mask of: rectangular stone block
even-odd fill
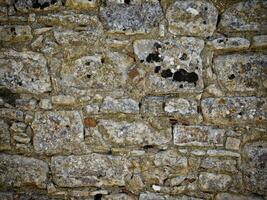
[[[263,125],[267,123],[267,112],[266,108],[267,106],[266,102],[266,98],[249,97],[223,97],[221,98],[210,98],[202,100],[201,104],[203,113],[204,119],[208,122],[216,124],[229,125],[241,125],[246,126],[250,124],[257,125]]]
[[[19,26],[0,26],[0,41],[6,41],[4,42],[13,41],[15,42],[20,41],[24,41],[31,40],[33,37],[31,33],[31,27],[29,26],[21,26],[17,25]]]
[[[48,171],[48,165],[44,162],[40,160],[34,159],[36,158],[31,158],[15,155],[0,154],[0,185],[14,187],[33,186],[44,189],[46,188],[46,184]]]
[[[225,159],[221,159],[213,157],[209,157],[204,159],[203,159],[200,166],[203,168],[213,170],[220,171],[233,172],[237,172],[237,164],[236,160]]]
[[[173,131],[174,144],[180,146],[223,146],[223,139],[225,134],[225,130],[211,127],[209,126],[191,126],[175,125]]]
[[[96,154],[90,154],[92,155],[74,156],[68,156],[66,157],[62,156],[52,157],[51,166],[54,181],[58,186],[63,187],[73,187],[94,186],[98,187],[105,186],[124,186],[126,177],[131,175],[129,168],[129,162],[122,157],[116,156],[111,156]]]
[[[83,125],[81,115],[76,111],[48,111],[44,112],[36,112],[34,121],[32,123],[32,127],[34,134],[33,143],[35,151],[39,153],[44,153],[49,155],[61,153],[65,154],[70,153],[79,152],[81,147],[83,143]]]

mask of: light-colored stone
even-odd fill
[[[66,6],[68,6],[72,8],[79,9],[86,9],[95,8],[98,4],[98,0],[67,0],[66,2]]]
[[[65,157],[61,156],[53,157],[51,163],[52,163],[51,167],[52,169],[53,179],[56,184],[62,187],[71,187],[94,186],[100,187],[103,186],[111,186],[115,185],[120,186],[124,186],[126,177],[131,175],[129,168],[129,162],[122,157],[116,156],[111,156],[96,154],[89,154],[91,155],[75,156],[69,156]]]
[[[235,152],[224,150],[208,150],[207,153],[209,156],[222,157],[240,157],[240,154]]]
[[[256,196],[252,195],[241,195],[237,194],[225,193],[220,193],[216,195],[215,199],[218,200],[231,200],[229,199],[234,200],[264,200],[263,197]]]
[[[263,47],[267,46],[267,35],[257,35],[259,36],[254,36],[252,39],[252,47]]]
[[[40,108],[50,110],[48,109],[52,109],[53,106],[52,105],[51,99],[49,98],[44,98],[46,99],[41,99],[39,104]]]
[[[187,158],[180,155],[175,151],[169,150],[165,151],[162,151],[156,154],[154,164],[157,166],[169,166],[175,168],[177,168],[186,169],[188,165],[187,162]]]
[[[33,37],[31,33],[31,27],[29,26],[24,26],[18,25],[16,26],[0,26],[0,41],[4,41],[6,42],[11,41],[15,42],[22,41],[27,41],[32,39]]]
[[[64,106],[71,105],[75,105],[76,101],[75,97],[67,95],[59,95],[55,96],[52,96],[52,103],[53,105]]]
[[[203,159],[200,166],[203,168],[208,169],[219,171],[233,172],[237,172],[237,164],[236,160],[222,159],[217,158],[213,157],[209,157],[204,159]]]
[[[218,38],[213,40],[210,42],[208,42],[208,46],[209,44],[213,49],[217,50],[230,51],[237,50],[241,50],[248,49],[250,46],[250,41],[244,38],[237,37],[233,37],[227,38],[221,37],[223,38]]]
[[[227,150],[228,149],[235,150],[239,150],[240,145],[241,143],[240,139],[235,138],[231,137],[227,137],[225,146]]]

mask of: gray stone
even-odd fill
[[[202,100],[201,104],[204,117],[206,121],[216,124],[228,124],[226,125],[232,124],[232,125],[236,124],[246,126],[250,124],[258,124],[256,125],[266,124],[267,120],[266,103],[266,98],[246,97],[223,97],[221,98],[210,98]]]
[[[20,11],[27,12],[31,10],[32,9],[36,9],[41,10],[45,9],[45,10],[49,9],[49,10],[53,9],[50,7],[57,7],[57,5],[61,5],[61,0],[55,0],[57,1],[51,0],[39,0],[35,1],[29,0],[25,0],[23,1],[12,1],[14,2],[13,4],[16,9]]]
[[[112,4],[107,6],[100,9],[100,15],[104,24],[107,28],[109,32],[114,33],[136,34],[137,33],[146,33],[150,32],[152,28],[157,26],[162,18],[163,14],[161,7],[158,1],[155,1],[150,3],[148,2],[132,4],[129,5],[125,4]]]
[[[36,112],[34,121],[32,123],[32,127],[34,134],[33,143],[35,151],[39,153],[44,153],[49,155],[53,154],[64,153],[62,154],[69,153],[79,152],[83,141],[83,125],[82,121],[81,116],[78,111],[59,111],[55,112],[49,111],[44,112]]]
[[[187,93],[201,92],[203,90],[202,69],[202,60],[200,54],[205,45],[203,40],[191,37],[182,37],[180,38],[164,41],[148,40],[144,39],[140,40],[136,40],[134,43],[134,52],[140,61],[145,63],[148,72],[145,78],[145,91],[149,93],[159,94],[174,93],[178,93],[182,92]],[[156,70],[156,66],[161,66],[160,70]]]
[[[232,180],[231,176],[224,174],[216,174],[204,172],[201,172],[199,178],[199,182],[201,190],[206,191],[213,191],[211,192],[219,191],[223,191],[227,190],[230,186],[232,182]]]
[[[68,95],[59,95],[55,96],[52,96],[52,103],[53,105],[64,106],[71,105],[75,105],[76,101],[75,97]]]
[[[13,193],[9,192],[0,192],[0,196],[2,199],[3,200],[13,200]]]
[[[215,199],[218,200],[231,200],[229,199],[234,200],[264,200],[263,197],[252,195],[242,195],[238,194],[224,193],[220,193],[216,195]]]
[[[35,109],[37,104],[37,100],[33,98],[28,99],[28,98],[26,99],[16,99],[16,107],[23,110],[33,110]]]
[[[250,46],[250,41],[244,38],[236,37],[232,37],[228,38],[218,38],[213,40],[213,41],[207,43],[214,49],[217,50],[230,51],[237,50],[241,50],[248,49]]]
[[[262,82],[267,79],[267,75],[265,73],[266,68],[267,64],[267,56],[262,54],[232,54],[228,55],[223,55],[215,57],[213,67],[218,78],[219,83],[228,91],[233,92],[257,92],[261,87]]]
[[[188,35],[206,37],[212,35],[216,28],[217,18],[218,13],[216,7],[210,3],[206,1],[192,0],[177,0],[167,9],[166,13],[166,17],[168,21],[168,28],[171,33],[177,35]]]
[[[109,97],[106,97],[100,107],[100,112],[111,113],[121,112],[122,113],[135,113],[135,114],[139,113],[139,103],[136,101],[132,99],[115,99],[111,97],[107,96]]]
[[[10,138],[9,125],[2,120],[0,120],[0,148],[1,152],[3,150],[9,150],[11,149],[10,142]]]
[[[267,46],[267,35],[260,35],[258,36],[254,36],[252,39],[252,47],[263,47]]]
[[[85,0],[67,0],[66,2],[66,6],[77,9],[86,9],[95,8],[98,4],[98,0],[89,0],[91,1]]]
[[[180,155],[175,151],[169,150],[165,151],[161,151],[156,154],[154,164],[157,166],[171,166],[169,167],[177,168],[186,169],[188,165],[187,162],[187,158]]]
[[[0,108],[0,116],[3,118],[11,120],[23,121],[24,119],[24,114],[21,110],[15,109],[4,108]]]
[[[235,152],[224,150],[208,150],[207,153],[209,156],[220,157],[240,157],[240,154]]]
[[[14,187],[21,187],[30,185],[35,186],[39,188],[46,188],[47,175],[48,171],[48,165],[44,162],[40,160],[34,159],[36,158],[31,158],[15,155],[0,154],[0,184],[3,185]]]
[[[225,30],[230,31],[254,31],[265,32],[267,31],[266,26],[266,16],[267,2],[264,0],[250,0],[246,1],[243,1],[235,4],[228,8],[223,14],[220,22],[220,26]]]
[[[222,159],[217,158],[213,157],[209,157],[204,159],[203,159],[200,166],[203,168],[208,169],[219,171],[233,172],[237,172],[237,164],[236,160]]]
[[[164,114],[163,103],[164,103],[164,99],[163,97],[147,96],[143,99],[141,106],[141,112],[144,114],[157,116],[162,115]]]
[[[227,137],[225,146],[227,150],[228,149],[235,150],[239,150],[240,145],[241,143],[240,139],[235,138],[231,137]]]
[[[264,195],[266,195],[267,187],[267,167],[266,163],[267,149],[267,142],[263,141],[258,141],[251,143],[246,143],[243,149],[242,164],[243,179],[245,187],[247,190],[253,193]]]
[[[0,53],[0,65],[2,66],[0,69],[0,84],[5,86],[10,89],[17,92],[24,91],[22,92],[37,93],[41,93],[46,92],[51,90],[51,85],[47,67],[47,62],[44,56],[38,53],[31,52],[27,51],[23,52],[19,52],[12,50],[8,50]]]
[[[174,144],[180,146],[223,146],[223,138],[225,134],[225,130],[211,127],[209,126],[191,126],[175,125],[173,130]]]
[[[139,197],[139,200],[203,200],[203,199],[187,196],[184,195],[180,196],[172,196],[155,193],[147,192],[145,193],[141,193]]]
[[[16,26],[0,26],[0,41],[6,41],[4,42],[12,41],[16,42],[20,41],[24,41],[31,40],[33,37],[31,33],[31,27],[29,26],[24,26],[18,25]]]
[[[46,99],[41,99],[39,104],[40,108],[45,109],[52,109],[52,103],[50,98],[44,98]]]
[[[120,186],[124,186],[126,177],[131,175],[131,173],[128,168],[129,168],[129,162],[122,157],[116,156],[111,156],[96,154],[89,154],[91,155],[76,156],[72,156],[64,157],[62,156],[52,157],[51,166],[54,181],[58,186],[63,187],[71,187],[94,186],[100,187],[103,186],[113,186],[115,185]]]
[[[114,194],[108,195],[103,197],[103,200],[134,200],[134,197],[128,195],[123,193],[119,194]]]
[[[116,147],[121,146],[126,147],[134,146],[157,145],[164,145],[171,141],[171,129],[169,128],[165,130],[158,131],[150,127],[148,123],[139,121],[132,122],[122,121],[118,122],[110,120],[99,120],[97,126],[98,127],[86,128],[85,133],[85,139],[86,143],[91,145],[110,146]]]

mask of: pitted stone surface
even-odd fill
[[[80,148],[83,142],[83,125],[82,121],[81,116],[77,111],[48,111],[44,112],[38,112],[35,114],[35,118],[32,124],[32,128],[34,132],[34,136],[33,141],[34,149],[39,153],[44,153],[49,155],[54,154],[62,153],[62,154],[78,152],[80,151]]]
[[[231,92],[255,92],[259,90],[262,86],[262,82],[267,79],[266,71],[267,67],[267,56],[262,54],[231,54],[229,55],[222,55],[214,58],[214,62],[213,67],[220,83],[226,89]]]
[[[67,0],[66,3],[66,5],[72,8],[79,9],[86,9],[95,8],[97,5],[98,4],[98,0]]]
[[[215,124],[236,124],[241,125],[256,124],[258,125],[265,124],[267,120],[266,103],[266,98],[246,97],[223,97],[221,98],[211,98],[205,99],[201,102],[204,119]]]
[[[10,150],[11,148],[10,134],[9,129],[9,125],[5,122],[2,120],[0,120],[0,150]]]
[[[31,33],[31,27],[27,25],[28,26],[22,26],[18,25],[20,26],[0,26],[0,41],[6,41],[4,42],[11,41],[24,41],[31,40],[33,37]]]
[[[168,22],[169,26],[169,30],[172,34],[179,35],[189,35],[206,37],[212,35],[216,28],[217,18],[218,13],[216,7],[210,3],[206,1],[192,0],[176,0],[167,10],[166,15]]]
[[[213,157],[209,157],[204,159],[203,159],[200,166],[203,168],[208,169],[219,171],[233,172],[237,172],[237,162],[234,160],[225,159],[221,159]]]
[[[13,6],[17,9],[15,10],[23,11],[25,12],[30,10],[31,9],[38,9],[42,10],[46,9],[51,6],[53,7],[53,5],[59,5],[61,4],[61,0],[29,0],[25,0],[21,1],[10,1],[13,2]]]
[[[223,146],[223,138],[225,134],[225,130],[211,127],[207,126],[187,126],[177,125],[175,126],[174,127],[173,134],[174,140],[174,144],[180,146]]]
[[[36,187],[45,189],[46,188],[46,184],[48,171],[48,165],[44,162],[40,160],[38,160],[34,158],[30,158],[16,155],[0,154],[0,184],[9,186],[20,187],[31,185]]]
[[[105,7],[101,8],[100,13],[103,22],[107,28],[109,32],[116,33],[134,34],[139,33],[146,33],[150,32],[152,28],[157,26],[162,18],[163,15],[161,7],[158,1],[155,1],[151,3],[147,2],[134,4],[127,5],[129,4],[112,4]]]
[[[216,50],[233,51],[248,49],[250,46],[250,41],[248,39],[237,37],[233,37],[227,38],[221,37],[223,38],[219,38],[215,39],[208,43],[212,48]]]
[[[218,196],[217,194],[215,199],[218,200],[230,200],[228,199],[235,200],[263,200],[263,197],[258,196],[254,195],[240,195],[228,193],[219,193]]]
[[[148,92],[152,92],[158,94],[172,93],[185,92],[200,92],[203,90],[202,69],[202,60],[200,54],[205,45],[203,40],[191,37],[182,37],[177,39],[163,41],[149,40],[136,40],[134,43],[134,51],[139,60],[145,64],[149,72],[147,73],[146,78],[145,90]],[[156,70],[156,66],[160,66],[160,70]]]
[[[169,166],[175,168],[177,168],[186,169],[188,165],[187,162],[187,158],[180,155],[175,151],[169,150],[167,151],[162,151],[156,154],[155,156],[155,160],[154,162],[156,166]]]
[[[38,53],[32,52],[19,52],[12,50],[8,50],[0,53],[0,66],[1,64],[0,73],[0,84],[5,86],[10,89],[16,92],[22,91],[27,93],[41,93],[46,92],[51,90],[51,85],[47,67],[47,62],[44,56]]]
[[[150,127],[148,123],[143,122],[139,121],[131,122],[123,121],[119,122],[108,120],[99,120],[97,125],[98,129],[96,128],[87,128],[85,134],[85,140],[87,144],[94,145],[111,146],[115,147],[122,146],[134,146],[157,145],[163,145],[168,143],[171,139],[171,129],[169,128],[165,130],[158,131]]]
[[[266,14],[267,6],[267,2],[264,0],[249,0],[247,1],[243,1],[233,5],[229,8],[223,13],[222,18],[220,22],[220,26],[224,29],[228,31],[258,31],[265,32],[267,31]]]
[[[89,154],[91,155],[75,156],[71,156],[65,157],[61,156],[53,157],[51,163],[52,163],[51,167],[54,181],[58,186],[65,187],[71,187],[94,186],[100,187],[103,186],[112,186],[110,185],[124,186],[127,176],[131,176],[131,173],[129,169],[129,162],[122,157],[118,156],[110,156],[98,154]]]

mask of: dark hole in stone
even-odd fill
[[[199,106],[197,106],[197,112],[200,113],[201,113],[201,107]]]
[[[14,93],[10,90],[6,88],[0,88],[0,97],[2,97],[4,101],[5,102],[13,106],[15,106],[16,100],[17,99],[20,97],[18,94]]]
[[[17,84],[20,86],[22,86],[22,82],[20,80]]]
[[[158,62],[162,61],[162,58],[159,57],[159,53],[157,52],[153,53],[151,53],[147,56],[146,61],[150,63],[154,62],[152,61]]]
[[[126,28],[121,29],[124,31],[126,31]]]
[[[159,43],[155,43],[154,46],[156,49],[162,48],[162,47]]]
[[[66,125],[66,128],[70,128],[70,126],[68,125]]]
[[[15,29],[16,28],[12,27],[10,29],[12,33],[16,34]]]
[[[170,124],[173,125],[177,124],[179,122],[175,119],[169,119]]]
[[[219,13],[217,20],[216,26],[217,28],[221,20],[221,15]]]
[[[47,2],[46,2],[39,7],[42,9],[43,9],[47,7],[49,7],[50,4]]]
[[[228,79],[233,80],[235,77],[234,73],[233,75],[232,73],[228,78]]]
[[[57,1],[58,0],[51,0],[51,4],[55,4]]]
[[[141,63],[145,62],[143,61],[145,60],[140,60]]]
[[[203,24],[207,24],[207,22],[205,21],[203,21]]]
[[[41,6],[38,2],[38,0],[32,0],[32,7],[35,8],[40,8]]]
[[[263,162],[259,164],[259,168],[262,169],[266,168],[265,167],[265,163]]]
[[[182,83],[179,87],[179,88],[183,88],[183,84]]]
[[[159,73],[160,69],[161,71],[161,66],[156,66],[154,69],[155,74],[156,73]]]
[[[161,76],[164,78],[172,77],[173,74],[170,69],[165,69],[167,70],[163,70],[161,73]]]
[[[90,62],[88,61],[84,64],[86,65],[90,65]]]
[[[239,112],[238,115],[243,115],[243,113],[241,112]]]
[[[101,58],[101,62],[102,64],[105,63],[105,59],[103,58]]]
[[[92,77],[90,76],[92,75],[88,74],[85,76],[89,79]]]
[[[186,60],[187,58],[187,54],[185,53],[184,52],[180,58],[180,60]]]
[[[142,147],[146,150],[149,149],[154,148],[154,145],[146,145]]]
[[[128,5],[130,4],[130,0],[124,0],[124,3]]]
[[[204,10],[207,11],[208,9],[208,7],[205,7]]]
[[[141,103],[141,101],[138,105],[139,107],[140,110],[142,105]]]
[[[196,87],[196,83],[198,80],[198,75],[194,72],[187,72],[187,71],[183,69],[180,69],[174,73],[173,77],[173,81],[185,81],[190,83],[194,83]]]
[[[94,200],[101,200],[102,196],[102,194],[97,194],[94,196]]]

